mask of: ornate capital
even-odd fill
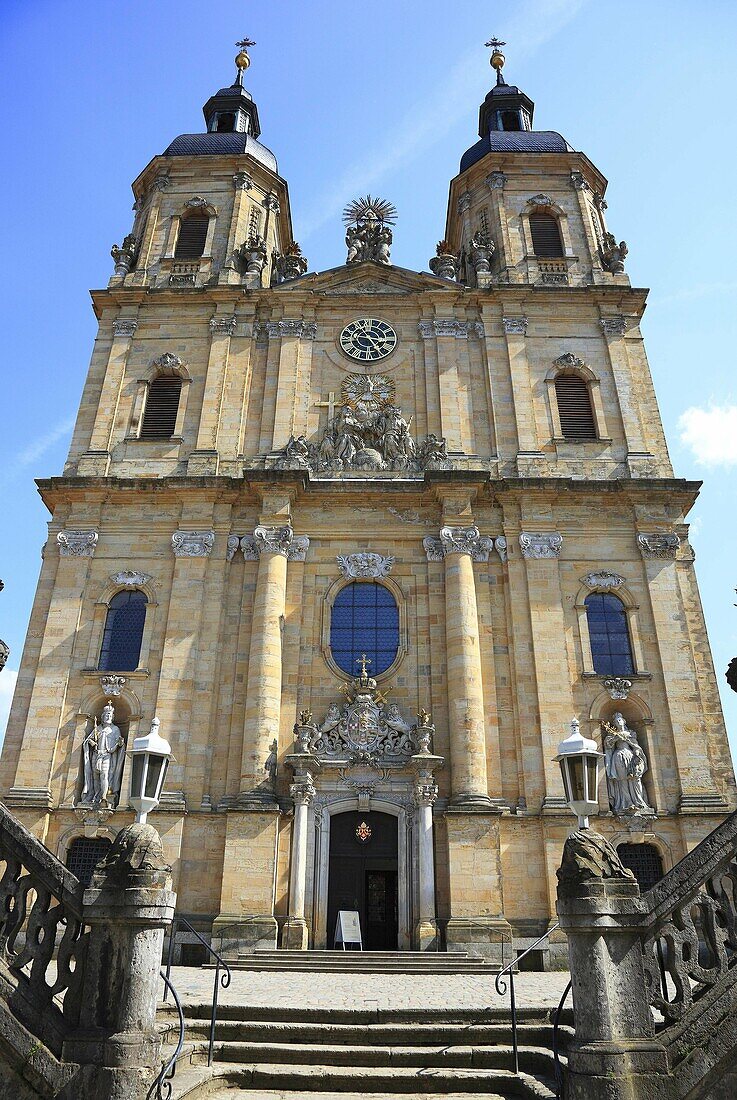
[[[583,174],[579,171],[573,170],[570,174],[570,181],[573,188],[577,190],[584,190],[588,189],[588,185],[585,180]]]
[[[605,318],[600,318],[600,325],[605,336],[612,337],[616,336],[619,337],[624,336],[627,330],[627,322],[624,316],[620,315],[615,317]]]
[[[469,323],[461,321],[449,319],[438,319],[431,321],[420,321],[418,324],[418,331],[424,340],[433,336],[450,336],[463,339],[467,338],[469,333]]]
[[[395,561],[393,556],[385,557],[377,553],[363,552],[346,556],[338,555],[336,559],[341,573],[345,577],[351,579],[364,579],[386,577],[389,573]]]
[[[489,553],[493,547],[493,539],[486,536],[481,536],[479,530],[476,526],[464,527],[443,526],[439,533],[439,539],[427,535],[423,540],[423,546],[426,552],[428,561],[442,561],[448,554],[468,554],[474,561],[483,562],[488,561]]]
[[[131,338],[135,333],[139,322],[133,318],[119,318],[113,320],[112,324],[114,337],[124,337]]]
[[[93,557],[99,536],[98,530],[64,530],[57,533],[57,540],[60,556],[65,557]]]
[[[206,557],[210,555],[214,542],[215,537],[214,532],[210,531],[176,531],[172,536],[172,547],[175,557]]]
[[[431,782],[419,782],[415,784],[414,791],[414,802],[418,807],[427,806],[431,807],[435,802],[438,796],[438,788],[436,783]]]
[[[100,677],[100,683],[103,693],[108,697],[120,696],[121,690],[127,681],[127,677],[114,675],[106,675]]]
[[[464,191],[459,197],[457,201],[457,213],[460,215],[469,210],[471,205],[472,199],[471,195],[469,191]]]
[[[506,562],[508,558],[508,546],[506,537],[502,536],[497,536],[494,540],[494,547],[501,561]]]
[[[485,328],[483,322],[479,321],[470,323],[469,328],[469,333],[479,338],[485,338]]]
[[[310,542],[309,537],[305,536],[294,536],[291,528],[264,527],[257,528],[253,535],[242,536],[234,535],[229,536],[227,546],[227,560],[231,561],[240,548],[246,561],[257,561],[262,552],[271,553],[283,553],[289,561],[305,561]],[[261,541],[256,537],[259,530],[267,532],[278,532],[276,536]],[[285,535],[284,542],[286,549],[280,549],[279,532],[291,532],[289,542]]]
[[[534,533],[522,532],[519,537],[520,546],[523,557],[527,559],[544,559],[557,558],[561,551],[563,539],[559,533]]]
[[[613,700],[626,700],[632,687],[632,681],[621,677],[613,677],[604,681],[604,687],[607,691]]]
[[[255,528],[253,536],[255,549],[259,556],[263,554],[280,554],[287,558],[294,536],[293,528],[289,525],[279,526],[270,526],[260,525]]]
[[[668,533],[653,533],[649,534],[639,533],[636,538],[642,557],[646,559],[658,558],[669,559],[675,559],[680,543],[679,535],[674,532]]]
[[[162,192],[168,189],[171,184],[168,174],[163,173],[158,175],[153,182],[152,189]]]
[[[237,320],[235,315],[228,317],[220,317],[216,315],[210,319],[209,324],[210,332],[214,335],[222,335],[233,336],[236,330]]]
[[[268,192],[263,201],[264,207],[268,210],[270,210],[276,214],[280,214],[280,204],[275,192]]]
[[[580,369],[586,365],[583,360],[576,356],[571,352],[566,352],[554,360],[554,365],[561,368]]]
[[[594,589],[610,591],[621,587],[625,583],[625,579],[617,574],[606,570],[587,573],[583,580],[589,588]]]
[[[247,172],[242,171],[234,174],[232,178],[234,189],[244,191],[250,190],[253,186],[253,181],[251,177]]]
[[[294,801],[295,806],[309,806],[313,800],[316,794],[316,790],[310,776],[304,776],[296,779],[290,786],[290,795]]]
[[[526,335],[528,324],[528,320],[526,316],[510,317],[505,316],[502,321],[505,334]]]
[[[316,322],[306,322],[302,320],[282,320],[280,321],[270,321],[265,323],[265,328],[266,332],[269,337],[278,337],[295,336],[306,339],[314,339],[316,335]]]
[[[507,179],[506,175],[500,171],[496,171],[491,173],[486,177],[485,182],[490,190],[503,190]]]
[[[151,580],[151,576],[143,572],[128,570],[123,570],[110,575],[111,580],[116,586],[126,588],[134,588],[142,586],[146,584]]]
[[[434,327],[432,321],[422,320],[418,323],[418,329],[420,336],[424,339],[430,339],[434,334]]]

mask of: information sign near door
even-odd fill
[[[359,913],[355,911],[340,910],[337,917],[334,941],[334,947],[342,946],[345,951],[347,946],[351,949],[363,950]]]

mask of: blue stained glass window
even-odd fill
[[[384,672],[391,666],[396,658],[399,646],[399,611],[395,598],[386,587],[375,582],[356,582],[343,587],[336,597],[331,614],[330,645],[333,659],[340,669],[352,676],[357,675],[359,668],[358,661],[363,653],[370,659],[369,672],[374,675]]]
[[[635,673],[625,606],[617,596],[609,593],[591,593],[585,600],[591,649],[594,669],[597,674],[622,675]]]
[[[132,671],[137,668],[140,655],[147,601],[145,594],[138,590],[118,592],[111,600],[107,613],[99,664],[99,669],[103,671]]]

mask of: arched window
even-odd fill
[[[559,258],[564,256],[564,252],[558,223],[555,217],[549,214],[541,213],[530,214],[529,220],[534,252],[536,256],[548,258]]]
[[[209,226],[209,217],[206,213],[194,212],[181,219],[174,254],[175,259],[188,260],[200,258],[203,254]]]
[[[138,667],[146,612],[147,599],[144,593],[138,590],[119,592],[110,600],[105,625],[99,664],[99,671],[133,671]]]
[[[576,374],[560,374],[555,379],[554,385],[561,428],[563,439],[577,441],[596,440],[598,437],[589,388],[585,379]]]
[[[178,413],[182,382],[179,377],[168,375],[159,375],[149,384],[146,396],[145,407],[140,432],[140,439],[169,439],[174,435]]]
[[[97,864],[107,853],[111,846],[111,840],[107,838],[91,838],[81,837],[73,840],[67,852],[66,863],[67,867],[80,881],[84,887],[89,886],[93,872]]]
[[[352,676],[357,675],[359,658],[365,653],[371,662],[369,670],[373,676],[386,671],[393,663],[399,650],[399,611],[395,598],[388,588],[376,582],[355,582],[347,585],[337,594],[331,611],[330,644],[333,659],[340,669]]]
[[[647,891],[663,877],[662,859],[659,851],[654,845],[645,843],[637,844],[623,843],[617,846],[617,852],[624,866],[633,872],[642,892]]]
[[[618,675],[634,674],[634,665],[625,606],[618,596],[608,593],[593,592],[586,597],[585,604],[594,670],[597,674]]]

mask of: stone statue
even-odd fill
[[[307,468],[310,463],[310,448],[304,434],[297,437],[291,436],[284,450],[283,455],[279,462],[280,468],[289,469],[296,469]]]
[[[446,444],[446,439],[437,437],[434,433],[430,433],[422,443],[420,449],[420,464],[423,469],[445,469],[449,468],[450,464],[447,453]]]
[[[268,785],[271,790],[275,789],[278,763],[278,743],[275,738],[270,745],[270,751],[266,759],[264,766],[264,771],[268,777],[267,781]]]
[[[611,808],[615,814],[629,814],[652,813],[652,809],[648,804],[644,792],[642,778],[648,767],[644,751],[638,743],[637,734],[629,728],[621,712],[616,712],[613,716],[613,724],[604,723],[604,727],[607,732],[604,740],[606,776]]]
[[[390,264],[390,248],[393,238],[390,226],[396,220],[396,210],[391,203],[381,199],[373,198],[369,195],[348,204],[344,211],[344,223],[346,227],[347,264],[357,263],[369,260],[386,265]]]
[[[604,244],[602,250],[604,265],[610,273],[615,274],[623,273],[625,269],[624,261],[628,253],[628,248],[625,241],[617,243],[613,234],[607,232],[604,236]]]
[[[81,798],[81,804],[116,808],[119,801],[125,755],[124,750],[124,740],[119,728],[114,722],[114,707],[109,700],[102,709],[100,726],[95,718],[93,728],[84,740],[82,748],[84,776],[84,785]]]
[[[131,233],[126,236],[123,241],[121,246],[113,245],[111,249],[111,255],[115,264],[114,274],[124,276],[130,272],[134,260],[137,244],[135,236]]]
[[[457,280],[460,262],[459,256],[453,252],[450,243],[446,240],[441,240],[436,247],[436,255],[429,262],[430,269],[434,275],[450,280]]]

